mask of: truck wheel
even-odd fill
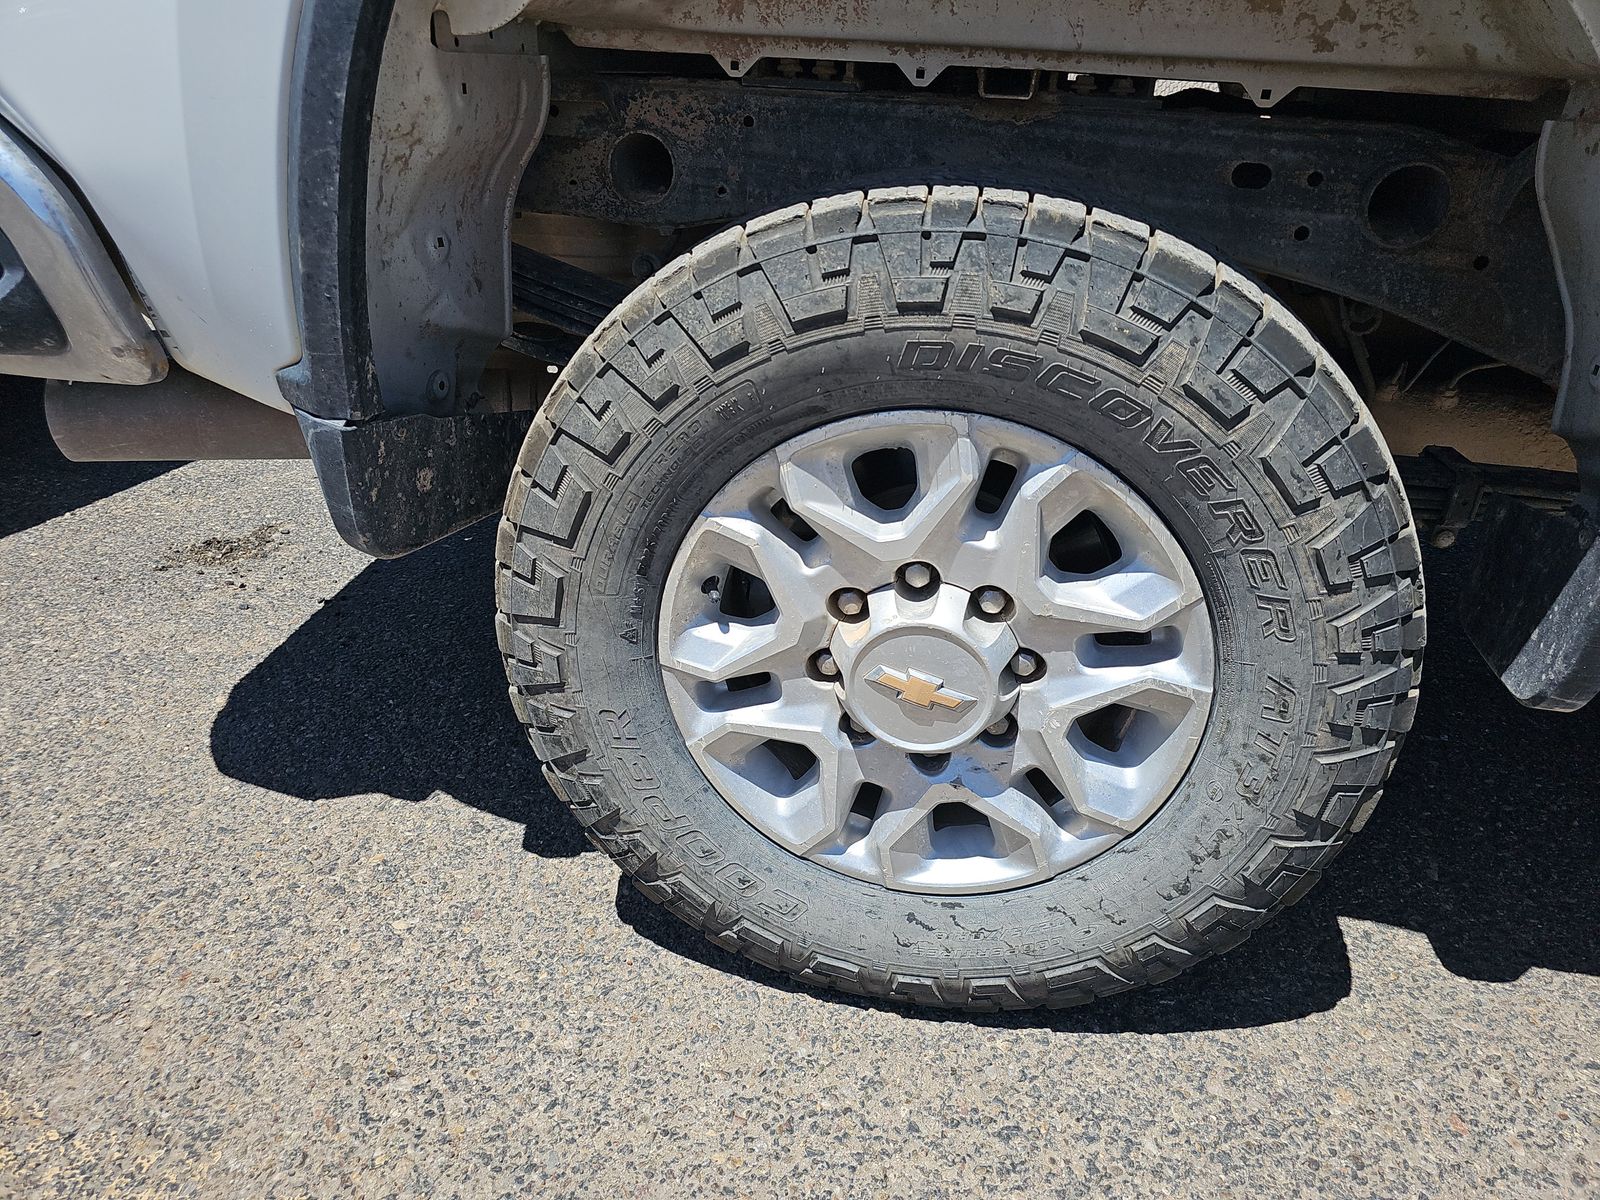
[[[975,1009],[1070,1004],[1167,978],[1234,943],[1308,890],[1372,809],[1413,712],[1424,625],[1419,549],[1396,468],[1351,386],[1298,321],[1253,284],[1189,244],[1118,216],[1040,195],[946,187],[877,190],[787,208],[715,237],[633,292],[566,368],[528,438],[498,535],[498,632],[514,701],[556,791],[641,890],[724,947],[804,980],[864,995]]]

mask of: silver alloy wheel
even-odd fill
[[[1186,554],[1152,508],[1107,468],[1053,436],[999,418],[919,409],[845,419],[792,438],[748,466],[718,492],[678,548],[663,598],[658,649],[670,708],[699,766],[726,802],[771,840],[820,865],[901,891],[971,894],[1037,883],[1101,853],[1141,826],[1174,791],[1195,754],[1209,714],[1214,672],[1212,629],[1200,585]]]

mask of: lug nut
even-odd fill
[[[1004,738],[1011,735],[1013,728],[1013,721],[1010,716],[1006,716],[986,728],[985,733],[996,738]]]
[[[865,611],[867,604],[867,598],[859,589],[847,588],[836,592],[833,598],[834,607],[840,614],[848,618],[858,617]]]
[[[813,658],[813,667],[818,675],[828,679],[836,678],[839,674],[839,668],[831,652],[827,650],[821,650]]]
[[[901,577],[908,586],[914,589],[920,590],[927,587],[933,582],[934,574],[932,567],[922,562],[914,562],[902,567]]]
[[[870,732],[855,721],[846,713],[841,722],[843,731],[850,739],[858,741],[871,738]]]
[[[976,596],[976,602],[980,611],[989,616],[997,616],[1004,612],[1009,603],[1009,599],[1003,591],[996,587],[986,587],[979,590]]]
[[[1018,679],[1026,680],[1033,678],[1040,673],[1043,667],[1043,662],[1037,654],[1028,650],[1019,650],[1014,656],[1010,665],[1013,673]]]

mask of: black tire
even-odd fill
[[[891,189],[833,197],[768,215],[710,240],[632,293],[566,368],[528,437],[498,534],[498,631],[513,701],[552,782],[590,836],[644,891],[725,948],[808,981],[864,995],[975,1009],[1070,1004],[1164,979],[1233,944],[1308,890],[1370,813],[1412,716],[1425,626],[1419,548],[1395,465],[1350,384],[1299,322],[1252,283],[1189,244],[1120,217],[1040,195],[956,187]],[[976,897],[901,893],[844,876],[789,854],[741,819],[700,774],[669,713],[654,652],[661,583],[687,526],[732,474],[789,436],[828,421],[876,409],[943,406],[1004,416],[1073,442],[1128,480],[1162,515],[1194,561],[1213,616],[1219,674],[1210,724],[1182,785],[1144,827],[1110,851],[1043,884]],[[1074,366],[1064,391],[1040,385],[1056,362]]]

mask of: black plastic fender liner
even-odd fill
[[[289,124],[289,233],[304,356],[278,373],[279,388],[294,409],[336,527],[349,544],[377,557],[402,556],[498,509],[531,415],[525,412],[417,414],[389,412],[381,393],[369,313],[367,238],[373,115],[395,0],[305,0],[297,41]]]

